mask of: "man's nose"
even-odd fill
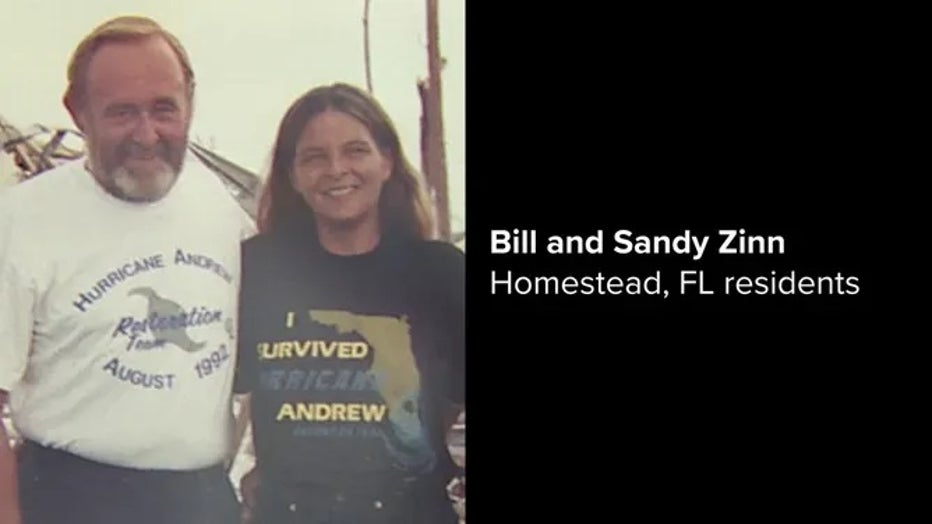
[[[156,130],[155,123],[147,112],[143,112],[140,117],[134,130],[133,129],[132,137],[135,142],[141,145],[148,146],[153,146],[159,141],[159,136]]]

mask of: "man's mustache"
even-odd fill
[[[171,145],[161,140],[151,147],[144,146],[135,142],[127,141],[119,144],[116,151],[117,156],[122,160],[129,158],[141,158],[156,156],[170,163],[172,159],[173,149]]]

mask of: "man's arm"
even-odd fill
[[[249,425],[251,417],[251,394],[235,394],[235,401],[239,408],[238,413],[235,413],[235,421],[232,448],[228,469],[232,466],[242,446],[244,436]]]
[[[28,230],[15,220],[20,216],[21,206],[24,202],[13,197],[14,190],[0,191],[0,413],[8,402],[8,393],[20,380],[27,368],[34,327],[34,310],[39,293],[37,282],[31,270],[36,266],[21,246],[30,244],[31,236]],[[4,422],[0,419],[0,524],[22,524],[18,495],[16,456],[10,446],[9,436]]]
[[[16,467],[16,458],[10,446],[10,440],[4,422],[0,418],[0,524],[21,524]],[[0,389],[0,414],[7,402],[7,392]]]

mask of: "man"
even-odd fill
[[[224,467],[233,441],[231,394],[234,366],[240,241],[253,232],[253,224],[216,177],[186,153],[196,79],[186,53],[178,40],[150,19],[124,16],[102,24],[81,42],[70,61],[64,104],[87,140],[87,160],[66,164],[0,193],[0,405],[10,402],[14,425],[25,441],[14,457],[0,426],[0,524],[116,523],[203,524],[237,522],[239,509]]]

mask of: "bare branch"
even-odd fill
[[[369,36],[369,16],[370,0],[365,0],[364,7],[363,28],[364,26],[364,43],[365,65],[365,70],[367,90],[371,94],[373,93],[373,89],[371,75],[370,41]]]

